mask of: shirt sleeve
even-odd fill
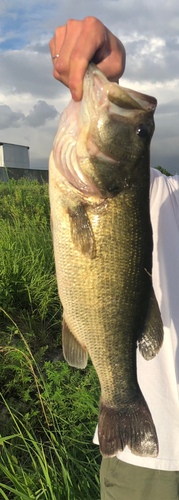
[[[171,176],[167,176],[161,173],[159,170],[151,168],[150,171],[150,200],[151,210],[155,209],[155,204],[161,204],[169,197],[171,203],[176,217],[179,218],[179,175]]]

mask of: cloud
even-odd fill
[[[177,38],[166,41],[164,38],[158,37],[154,37],[150,38],[144,37],[138,40],[135,32],[132,41],[132,34],[129,41],[128,39],[125,43],[127,55],[127,61],[125,77],[132,81],[137,79],[139,81],[162,82],[162,83],[179,78],[179,41]],[[175,49],[178,45],[178,50]]]
[[[44,100],[40,100],[34,105],[33,109],[25,119],[25,124],[30,126],[33,127],[38,127],[44,125],[48,121],[46,120],[50,120],[54,118],[59,114],[53,105],[48,105]]]
[[[22,0],[16,0],[16,2],[13,0],[5,0],[4,5],[3,15],[1,18],[1,32],[7,42],[7,46],[4,44],[4,49],[9,47],[9,39],[13,40],[14,45],[14,49],[21,48],[30,43],[33,39],[39,40],[42,34],[48,31],[45,25],[49,18],[49,17],[53,16],[53,11],[54,1],[42,0],[29,0],[27,3]],[[1,10],[1,0],[0,1],[0,12]]]
[[[156,129],[152,143],[152,159],[153,165],[160,164],[169,170],[170,162],[176,169],[177,161],[179,166],[178,153],[179,135],[177,122],[179,109],[178,91],[179,87],[179,4],[178,0],[150,0],[150,2],[138,0],[79,0],[76,4],[73,0],[30,0],[26,2],[22,0],[4,0],[0,0],[1,24],[0,38],[1,56],[0,86],[1,92],[0,121],[1,135],[6,142],[8,128],[8,141],[20,143],[25,140],[26,135],[29,139],[31,159],[34,165],[36,160],[44,165],[50,150],[58,119],[57,108],[60,113],[70,98],[70,94],[65,87],[53,78],[53,69],[48,44],[57,26],[65,24],[68,18],[82,19],[88,15],[95,15],[117,36],[122,40],[126,48],[127,56],[126,70],[120,84],[154,96],[158,98],[158,107],[155,115]],[[1,105],[9,105],[4,110]]]
[[[9,107],[11,106],[6,105],[2,104],[4,105],[0,105],[0,129],[5,129],[11,127],[20,127],[25,117],[23,113],[21,112],[15,112]]]
[[[3,89],[7,94],[24,93],[28,93],[37,97],[46,97],[53,93],[53,89],[54,85],[52,77],[52,73],[50,65],[50,56],[41,57],[38,53],[29,51],[28,50],[11,50],[1,54],[1,61],[0,84],[1,90]]]
[[[179,116],[179,99],[174,99],[176,100],[173,100],[164,104],[159,105],[158,108],[158,115],[175,115]]]
[[[56,118],[59,114],[53,105],[48,105],[44,100],[39,100],[34,106],[30,113],[25,116],[25,114],[21,112],[16,112],[11,109],[10,106],[4,104],[0,105],[0,129],[3,130],[9,128],[19,127],[23,125],[35,128],[45,125],[48,121]]]
[[[64,95],[65,87],[53,79],[52,74],[53,70],[48,43],[58,22],[62,24],[66,22],[68,17],[82,18],[89,14],[98,16],[125,44],[127,55],[127,60],[125,77],[132,82],[166,82],[174,78],[179,78],[179,40],[177,27],[173,29],[173,15],[179,16],[178,2],[170,0],[170,9],[168,2],[150,2],[150,7],[147,2],[143,2],[128,0],[112,1],[92,0],[90,9],[85,0],[79,0],[78,6],[69,0],[68,5],[61,1],[53,1],[50,9],[48,2],[39,2],[37,7],[32,0],[26,5],[19,1],[16,2],[16,9],[13,8],[13,2],[9,2],[12,9],[11,15],[16,13],[16,19],[9,28],[9,33],[14,36],[13,40],[8,39],[8,50],[5,50],[5,44],[1,53],[0,87],[8,94],[28,93],[40,99],[52,98]],[[10,9],[7,14],[10,16]],[[40,14],[42,19],[40,24]],[[11,48],[13,42],[13,51]]]
[[[32,52],[37,52],[39,54],[47,54],[49,57],[49,39],[48,37],[48,42],[34,42],[30,45],[27,46],[28,50]]]
[[[19,50],[10,50],[0,53],[1,60],[0,83],[1,92],[3,91],[6,95],[19,94],[28,94],[41,99],[52,98],[64,95],[67,89],[59,82],[54,79],[52,74],[53,70],[50,53],[46,54],[47,53],[42,54],[31,50],[27,47],[25,49]]]

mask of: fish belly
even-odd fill
[[[93,233],[95,252],[92,258],[82,253],[74,246],[71,235],[71,228],[66,199],[59,195],[58,189],[52,188],[51,205],[53,228],[53,239],[59,295],[64,309],[64,320],[69,330],[79,344],[88,351],[99,378],[101,389],[101,395],[99,415],[99,437],[101,453],[105,456],[113,456],[127,444],[135,454],[155,456],[158,452],[157,436],[150,412],[138,386],[136,372],[136,343],[144,326],[151,288],[152,238],[149,214],[149,209],[141,211],[141,207],[135,196],[127,193],[123,193],[98,207],[87,206],[86,211]]]

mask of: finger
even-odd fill
[[[103,44],[103,37],[101,33],[105,32],[106,28],[102,24],[102,23],[95,18],[91,17],[87,17],[83,21],[71,20],[67,22],[66,26],[60,27],[56,29],[54,39],[51,40],[50,47],[52,57],[59,53],[59,57],[53,60],[54,69],[53,76],[62,82],[70,88],[72,95],[75,100],[81,100],[82,94],[83,78],[88,65],[94,54],[101,44]]]
[[[87,22],[84,21],[82,25],[81,30],[71,53],[69,60],[69,87],[71,91],[72,95],[75,100],[80,100],[82,97],[83,85],[83,81],[84,75],[89,63],[100,48],[106,44],[106,51],[107,49],[107,38],[105,28],[102,23],[94,18],[87,18]]]
[[[69,20],[66,26],[60,27],[56,29],[55,33],[54,42],[51,43],[51,52],[52,56],[59,54],[58,58],[53,59],[54,71],[54,77],[61,81],[68,86],[69,74],[70,58],[73,48],[76,44],[76,41],[79,35],[81,28],[82,21]]]
[[[98,66],[111,81],[117,82],[124,70],[125,66],[125,50],[122,44],[100,21],[95,18],[90,18],[88,17],[82,22],[81,31],[72,50],[69,63],[69,80],[68,85],[75,100],[79,100],[82,98],[83,86],[83,81],[84,75],[90,61],[95,62]]]
[[[82,98],[83,86],[83,80],[85,72],[90,61],[95,62],[111,81],[117,81],[123,72],[125,65],[125,50],[121,42],[97,19],[93,17],[86,17],[83,21],[69,20],[66,25],[56,29],[54,38],[50,42],[50,46],[51,56],[59,54],[59,57],[53,60],[54,70],[54,77],[62,82],[70,88],[74,100],[79,100]]]
[[[125,69],[126,55],[125,49],[122,43],[116,37],[115,47],[111,48],[111,50],[110,54],[106,57],[101,59],[101,60],[102,61],[97,64],[99,68],[106,76],[110,81],[117,82],[122,75]]]
[[[52,38],[49,43],[50,53],[51,53],[52,63],[53,61],[53,56],[55,52],[55,43],[54,38]]]
[[[56,59],[60,57],[61,50],[63,46],[64,41],[66,32],[66,25],[58,27],[55,31],[55,34],[53,38],[50,40],[49,45],[52,61],[52,62],[55,68],[56,65]],[[54,56],[58,56],[57,58]]]

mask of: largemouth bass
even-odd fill
[[[92,64],[87,69],[84,80],[83,97],[80,103],[71,102],[62,114],[50,158],[49,169],[49,184],[53,241],[59,294],[63,307],[63,325],[62,336],[64,357],[71,366],[85,369],[89,354],[98,375],[101,387],[98,428],[100,451],[104,457],[113,456],[127,445],[135,455],[156,456],[158,452],[158,442],[155,427],[149,410],[138,384],[136,370],[136,349],[137,343],[144,358],[149,360],[157,353],[161,346],[163,337],[162,321],[152,285],[152,232],[149,212],[150,152],[150,143],[154,128],[153,116],[156,106],[156,99],[121,87],[111,82]]]

